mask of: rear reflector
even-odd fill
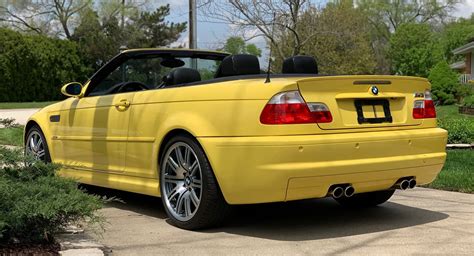
[[[325,122],[332,122],[332,116],[327,106],[322,103],[306,103],[298,91],[289,91],[287,92],[279,93],[272,97],[263,110],[260,117],[260,122],[263,124],[299,124]]]
[[[436,112],[433,100],[432,100],[430,91],[426,90],[424,94],[424,100],[416,100],[414,101],[413,114],[413,118],[416,119],[436,118]]]
[[[328,107],[323,103],[309,103],[307,104],[314,118],[316,123],[328,123],[332,122],[332,117],[331,112],[330,112]]]

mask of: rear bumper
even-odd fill
[[[251,137],[202,137],[198,138],[208,157],[226,201],[231,204],[244,204],[270,202],[325,197],[330,186],[334,184],[351,183],[357,193],[388,189],[401,177],[414,176],[419,184],[426,184],[434,180],[444,164],[446,156],[445,150],[447,135],[445,130],[437,128],[407,130],[319,135],[283,136]]]

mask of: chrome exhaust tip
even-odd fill
[[[332,197],[337,199],[338,198],[342,197],[344,195],[344,191],[343,188],[338,186],[338,187],[333,188],[333,190],[329,193],[333,196]]]
[[[409,188],[412,189],[416,187],[417,183],[415,179],[410,179],[409,182]]]
[[[409,181],[405,179],[405,180],[400,181],[397,185],[398,188],[402,190],[406,190],[408,189],[410,185]]]
[[[354,187],[353,187],[350,185],[348,186],[344,189],[344,196],[346,197],[350,197],[354,195],[355,191]]]

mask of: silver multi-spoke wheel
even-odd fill
[[[195,215],[199,208],[202,197],[202,174],[201,165],[197,156],[191,146],[183,142],[176,142],[169,147],[163,159],[161,175],[162,196],[168,210],[173,217],[180,221],[188,221]]]
[[[26,142],[26,152],[36,158],[36,159],[44,161],[46,156],[46,150],[45,143],[43,140],[43,138],[39,132],[35,130],[33,130],[29,132]]]

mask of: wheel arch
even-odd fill
[[[186,135],[191,137],[195,139],[201,147],[202,149],[202,147],[194,135],[190,132],[185,129],[181,128],[176,128],[167,132],[163,138],[160,142],[158,148],[158,156],[157,154],[158,161],[158,165],[159,167],[160,163],[162,157],[164,153],[164,149],[169,140],[170,140],[174,137],[180,135]]]
[[[34,126],[38,126],[43,133],[44,135],[44,132],[42,128],[39,124],[39,123],[34,120],[29,120],[25,126],[23,134],[23,144],[25,144],[27,134],[30,129]]]
[[[181,135],[186,135],[194,139],[199,147],[202,149],[208,161],[217,184],[219,190],[222,195],[226,201],[225,197],[225,193],[223,192],[219,181],[219,177],[218,177],[211,161],[208,155],[208,153],[199,140],[194,134],[183,128],[174,128],[166,133],[166,134],[160,142],[158,147],[157,162],[156,161],[158,169],[157,167],[158,173],[160,170],[160,164],[162,156],[163,156],[165,147],[169,140],[176,136]],[[159,173],[158,174],[159,177]]]

